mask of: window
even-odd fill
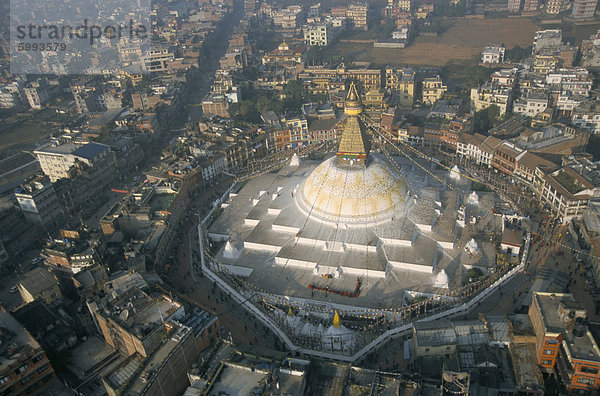
[[[33,374],[30,374],[28,375],[21,380],[21,383],[24,384],[28,382],[33,378]]]
[[[598,372],[598,368],[586,366],[582,366],[580,369],[581,372],[589,374],[597,374]]]
[[[549,366],[553,364],[552,360],[548,359],[542,359],[541,361],[541,365]]]
[[[8,377],[6,376],[0,379],[0,385],[5,384],[7,381],[8,383]]]
[[[593,379],[585,377],[580,377],[577,379],[577,383],[588,385],[594,385],[595,381]]]
[[[29,367],[27,366],[29,365],[25,364],[21,366],[15,370],[15,373],[18,374],[22,373],[24,371]]]
[[[32,362],[35,363],[36,363],[43,359],[44,355],[43,354],[39,354],[41,355],[38,355],[33,358],[32,357]]]
[[[544,349],[543,354],[546,355],[554,356],[554,350],[550,349]]]
[[[44,365],[38,368],[37,370],[38,374],[40,374],[46,370],[47,370],[49,366],[47,365],[49,364],[44,364]]]

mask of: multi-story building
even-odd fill
[[[599,0],[574,0],[573,3],[571,17],[575,19],[585,19],[594,17],[598,1]]]
[[[397,8],[403,11],[410,12],[412,11],[412,5],[413,5],[411,0],[398,0],[397,3]]]
[[[507,4],[508,12],[513,13],[517,13],[521,11],[522,0],[507,0]]]
[[[262,65],[278,65],[282,66],[302,64],[303,60],[302,58],[305,51],[306,51],[306,47],[302,46],[290,47],[284,40],[277,48],[266,54],[262,58]]]
[[[54,230],[64,222],[65,218],[60,204],[52,184],[46,176],[38,176],[32,180],[22,184],[16,191],[15,195],[18,203],[26,218],[31,223],[37,225],[50,232]]]
[[[298,78],[308,81],[309,80],[313,81],[317,79],[325,79],[329,81],[346,80],[354,80],[363,92],[374,91],[381,89],[381,71],[377,69],[349,69],[342,63],[335,69],[326,69],[322,67],[305,67],[303,71],[298,75]]]
[[[482,52],[481,59],[481,63],[488,64],[499,64],[504,62],[505,48],[501,46],[489,46],[484,48]]]
[[[69,279],[71,275],[79,272],[83,269],[94,265],[98,260],[95,247],[84,241],[54,240],[47,243],[47,245],[43,250],[46,259],[45,263],[52,268],[59,277]]]
[[[169,64],[175,60],[174,54],[167,49],[159,49],[155,50],[151,50],[147,52],[140,58],[143,70],[147,72],[159,72],[168,70]]]
[[[513,105],[513,113],[521,114],[528,117],[534,117],[539,114],[544,112],[548,107],[549,100],[547,92],[542,91],[540,92],[531,92],[525,97],[520,98],[516,99]]]
[[[313,24],[305,25],[303,29],[304,35],[304,43],[311,46],[326,46],[330,44],[333,38],[334,30],[331,24],[325,23],[317,23]]]
[[[219,116],[225,118],[229,118],[230,116],[228,111],[229,107],[229,103],[226,98],[224,94],[209,93],[202,101],[202,108],[204,114],[211,114]]]
[[[273,12],[273,23],[278,26],[285,29],[294,29],[300,25],[304,16],[304,14],[301,7],[297,5],[293,5],[283,9],[277,10]]]
[[[523,6],[522,10],[523,14],[532,14],[537,13],[540,9],[540,1],[538,0],[523,0]]]
[[[560,168],[552,167],[545,168],[539,167],[535,169],[534,191],[542,200],[550,205],[553,211],[565,221],[581,216],[586,208],[590,200],[600,196],[600,188],[593,183],[589,178],[584,176],[586,174],[585,169],[580,169],[581,174],[573,166],[565,166]]]
[[[348,5],[346,17],[352,22],[354,28],[358,30],[368,30],[368,3],[354,3],[349,5]]]
[[[532,53],[535,54],[539,52],[545,48],[550,48],[559,47],[562,43],[562,30],[558,29],[551,29],[547,30],[537,31],[534,34],[533,44],[532,49]]]
[[[56,377],[50,362],[43,349],[39,344],[19,322],[2,308],[0,312],[0,328],[2,329],[0,349],[0,392],[6,395],[29,394],[43,394],[45,389]]]
[[[414,69],[406,68],[400,69],[386,68],[386,89],[396,94],[399,106],[404,109],[412,109],[415,93],[415,79],[416,73]]]
[[[43,79],[38,79],[38,80],[27,83],[23,90],[26,99],[30,107],[34,109],[39,109],[48,101],[50,97],[46,81]]]
[[[569,1],[561,0],[547,0],[545,6],[545,12],[548,14],[552,15],[556,15],[561,13],[565,11],[570,7],[570,3]]]
[[[291,147],[295,147],[303,145],[308,143],[309,139],[308,121],[305,116],[301,115],[296,117],[286,118],[282,118],[281,122],[290,130],[290,135]]]
[[[19,292],[25,303],[30,303],[37,300],[41,300],[48,305],[52,305],[56,302],[62,301],[62,294],[57,277],[46,269],[38,267],[24,274],[22,279],[17,284]]]
[[[507,141],[503,141],[495,147],[492,159],[492,166],[500,171],[511,175],[515,173],[516,166],[517,162],[517,158],[523,151],[512,143]]]
[[[58,139],[35,150],[34,153],[40,163],[42,170],[50,179],[53,182],[62,178],[72,178],[83,172],[92,177],[100,184],[105,184],[116,177],[116,162],[115,155],[109,146],[94,142],[68,142]]]
[[[571,120],[572,124],[578,127],[585,128],[593,134],[600,134],[600,106],[597,101],[587,101],[582,103],[574,109],[572,115]]]
[[[497,146],[502,143],[502,141],[492,136],[486,136],[476,133],[472,135],[464,133],[459,135],[459,139],[456,147],[457,155],[466,157],[467,158],[479,165],[484,165],[491,166],[494,153]]]
[[[171,320],[165,323],[164,339],[152,354],[145,358],[138,354],[134,354],[117,366],[112,368],[102,379],[107,393],[112,396],[119,395],[136,395],[183,394],[189,383],[187,373],[196,363],[200,353],[213,343],[220,335],[218,318],[201,310],[197,310],[180,321]]]
[[[471,99],[470,106],[471,112],[480,111],[492,105],[497,105],[500,111],[500,115],[504,115],[508,110],[512,103],[512,89],[493,85],[491,83],[487,83],[477,88],[472,88],[470,99]]]
[[[131,288],[125,292],[115,297],[108,295],[101,299],[91,300],[86,302],[99,331],[103,336],[107,344],[120,350],[123,354],[130,356],[137,353],[143,358],[147,358],[160,346],[168,331],[167,323],[171,320],[181,320],[185,315],[184,307],[176,301],[164,295],[153,297],[136,288]]]
[[[567,67],[565,68],[559,68],[554,72],[546,75],[546,85],[563,93],[567,93],[573,95],[579,95],[588,97],[592,88],[593,82],[593,77],[586,68]]]
[[[0,85],[0,108],[11,108],[20,105],[22,102],[22,82],[20,79],[16,79],[13,81]]]
[[[529,311],[529,316],[535,333],[538,364],[545,372],[556,372],[561,381],[566,387],[569,394],[583,394],[591,392],[597,392],[600,387],[600,350],[591,332],[587,326],[587,313],[582,304],[575,300],[572,294],[534,292]]]
[[[441,98],[447,90],[447,87],[444,85],[440,76],[436,76],[431,78],[424,78],[422,85],[422,90],[423,104],[433,106],[437,100]]]

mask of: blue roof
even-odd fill
[[[88,159],[91,159],[97,156],[103,152],[110,149],[109,146],[93,142],[91,142],[75,150],[70,154],[77,156]]]

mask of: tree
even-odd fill
[[[474,126],[475,131],[482,133],[487,133],[491,128],[495,126],[499,123],[501,119],[500,112],[500,108],[494,104],[484,109],[476,112],[475,111]]]

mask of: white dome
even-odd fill
[[[384,163],[371,156],[371,160],[366,168],[346,168],[337,166],[335,157],[330,158],[319,165],[311,174],[300,189],[302,206],[311,213],[326,219],[339,220],[350,222],[367,222],[391,216],[395,208],[406,201],[408,189],[403,179],[395,173]]]

